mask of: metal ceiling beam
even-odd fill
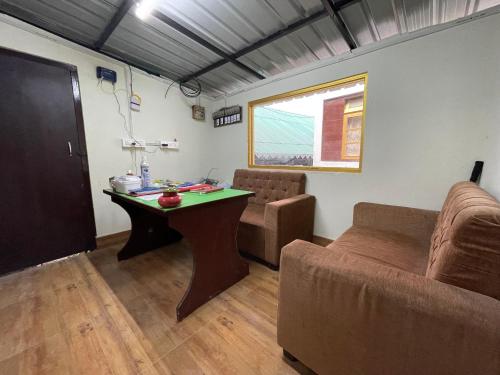
[[[334,4],[337,9],[338,10],[339,10],[348,5],[352,3],[353,3],[361,1],[362,0],[332,0]]]
[[[260,48],[277,40],[294,32],[319,20],[329,15],[324,11],[326,10],[321,10],[307,17],[295,22],[291,24],[285,28],[278,31],[260,40],[249,46],[242,49],[234,54],[236,58],[240,57]]]
[[[99,51],[104,45],[113,32],[130,9],[135,3],[135,0],[124,0],[110,21],[106,26],[96,42],[95,41],[94,48]]]
[[[75,39],[66,36],[58,32],[49,29],[40,25],[34,23],[30,21],[3,9],[0,9],[0,14],[4,14],[13,18],[19,20],[39,29],[43,30],[82,47],[91,50],[104,56],[108,57],[126,64],[143,71],[149,74],[160,77],[167,77],[161,73],[153,67],[151,68],[138,64],[132,63],[122,58],[109,53],[98,50],[92,45],[84,43]]]
[[[352,50],[358,47],[358,44],[352,36],[342,18],[339,12],[341,8],[345,6],[349,3],[354,1],[345,1],[325,0],[321,0],[325,9],[334,23],[349,47]]]
[[[273,42],[280,38],[296,31],[321,19],[329,15],[326,10],[321,10],[307,17],[295,22],[284,28],[258,41],[253,44],[238,51],[230,56],[232,59],[236,59]],[[211,71],[227,63],[227,60],[220,60],[194,73],[182,78],[182,80],[189,80],[195,78]]]
[[[265,46],[304,27],[309,25],[325,17],[329,16],[333,13],[337,14],[336,18],[342,23],[337,26],[351,49],[357,48],[357,45],[347,30],[344,23],[338,14],[338,10],[352,3],[360,0],[340,0],[335,1],[335,5],[328,4],[329,8],[326,6],[321,10],[305,18],[301,19],[274,33],[258,41],[253,44],[238,51],[230,56],[232,59],[236,59]],[[189,80],[198,77],[211,71],[227,63],[227,60],[220,60],[192,74],[185,76],[180,80]],[[343,30],[341,28],[343,24]]]
[[[261,79],[265,77],[236,59],[258,49],[302,28],[311,24],[327,16],[332,14],[325,5],[325,8],[278,31],[235,53],[230,55],[209,43],[183,26],[158,11],[154,11],[153,15],[161,21],[223,58],[223,59],[212,64],[192,74],[182,77],[179,81],[184,82],[202,75],[230,62]],[[49,32],[69,41],[117,60],[153,75],[160,76],[164,76],[160,72],[145,66],[131,63],[126,60],[111,54],[101,51],[103,45],[130,9],[135,4],[135,0],[125,0],[113,17],[100,36],[99,40],[93,45],[89,45],[63,35],[31,22],[4,10],[0,10],[0,12]],[[332,4],[327,0],[325,1],[331,5],[331,9],[337,13],[342,8],[352,3],[361,0],[331,0]],[[354,46],[356,46],[342,20],[341,17],[337,16],[344,26],[346,42],[350,38]]]
[[[205,40],[190,30],[178,23],[174,20],[162,13],[156,10],[151,13],[156,18],[190,39],[196,42],[219,56],[223,58],[224,63],[230,62],[237,66],[241,69],[251,74],[260,79],[265,79],[266,77],[244,64],[239,61],[235,58]]]

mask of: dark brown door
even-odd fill
[[[0,182],[0,274],[8,272],[95,248],[95,229],[89,179],[78,78],[76,67],[0,48]]]

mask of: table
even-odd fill
[[[123,260],[178,241],[183,237],[191,244],[193,259],[193,270],[189,286],[177,307],[177,321],[182,320],[197,308],[205,303],[249,274],[249,265],[239,255],[236,242],[237,230],[241,214],[247,205],[249,197],[255,194],[252,192],[230,189],[204,194],[189,192],[183,193],[181,206],[173,208],[163,208],[154,200],[146,200],[105,189],[104,193],[111,196],[111,200],[122,207],[130,216],[132,227],[129,240],[118,254],[118,260]]]

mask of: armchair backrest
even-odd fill
[[[237,169],[234,174],[233,183],[233,188],[238,189],[251,191],[255,192],[255,197],[249,198],[249,202],[260,204],[264,204],[288,198],[305,193],[305,185],[306,177],[305,173],[297,172],[280,171],[270,170],[259,170]]]
[[[429,260],[426,276],[435,279],[486,295],[493,297],[500,300],[500,205],[498,201],[473,182],[459,182],[451,188],[440,213],[432,236]]]

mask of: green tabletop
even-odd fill
[[[254,194],[253,192],[234,189],[226,189],[219,191],[203,194],[196,192],[188,192],[180,193],[182,200],[179,206],[172,208],[163,208],[158,204],[157,199],[147,200],[148,196],[138,197],[134,197],[126,194],[113,192],[111,189],[105,189],[105,193],[112,195],[116,195],[138,203],[140,203],[160,210],[166,212],[172,211],[191,206],[227,199],[242,196],[250,196]]]

